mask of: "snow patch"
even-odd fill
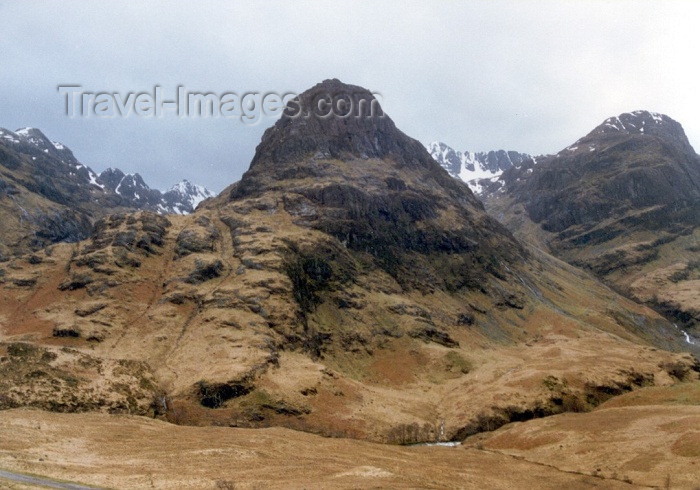
[[[193,209],[203,201],[211,197],[215,197],[213,193],[204,187],[199,185],[193,184],[186,180],[182,180],[166,192],[176,193],[181,198],[180,200],[184,203],[189,203]],[[185,212],[178,207],[176,209],[179,215]]]
[[[88,169],[89,171],[88,176],[89,174],[89,180],[90,184],[97,186],[102,189],[104,190],[106,186],[97,182],[97,178],[98,176],[93,171]]]
[[[661,114],[653,112],[650,112],[651,117],[652,117],[655,122],[655,123],[660,124],[663,122],[663,117]]]
[[[0,130],[0,134],[4,137],[3,138],[8,140],[13,143],[19,143],[20,141],[17,134],[10,131]]]
[[[503,173],[502,169],[492,170],[488,167],[487,154],[467,151],[463,152],[456,151],[443,143],[435,141],[425,146],[433,158],[454,177],[458,178],[467,184],[474,193],[481,194],[487,181],[492,182],[499,180]],[[514,166],[519,167],[522,161],[516,165],[511,156],[511,152],[499,152],[499,166],[504,167]]]

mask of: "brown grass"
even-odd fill
[[[61,479],[114,488],[463,488],[554,488],[587,488],[601,481],[590,476],[562,472],[547,466],[473,449],[387,446],[346,439],[329,439],[284,429],[239,429],[208,427],[182,427],[143,418],[97,414],[68,415],[22,410],[0,411],[0,467],[15,471],[28,472]],[[624,488],[620,482],[607,481],[606,488]]]

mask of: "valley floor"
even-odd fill
[[[349,488],[367,487],[456,488],[635,488],[639,487],[694,488],[700,481],[700,383],[696,382],[661,388],[645,388],[614,398],[590,413],[570,413],[508,425],[496,431],[473,436],[457,447],[412,447],[376,444],[357,440],[327,438],[281,428],[259,429],[177,426],[144,417],[98,414],[64,414],[22,409],[0,411],[0,469],[33,474],[100,487],[123,488]],[[1,478],[0,487],[27,488]]]

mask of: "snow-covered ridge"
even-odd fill
[[[176,184],[168,190],[164,192],[149,187],[138,173],[124,173],[118,169],[108,168],[97,177],[97,184],[110,189],[117,194],[140,205],[156,211],[162,214],[188,214],[194,211],[197,205],[204,200],[215,195],[203,186],[196,185],[184,180]]]
[[[679,124],[667,116],[662,114],[645,110],[636,110],[631,112],[626,112],[616,116],[609,117],[589,133],[561,151],[557,156],[563,155],[567,152],[587,151],[591,152],[604,149],[605,145],[604,140],[602,147],[596,145],[598,138],[602,135],[629,135],[673,133],[683,132]]]
[[[513,151],[506,151],[502,150],[486,152],[457,151],[443,143],[435,141],[425,147],[434,159],[454,177],[466,182],[475,194],[482,194],[485,185],[495,182],[499,179],[505,170],[511,167],[520,167],[524,161],[534,160],[530,155]]]
[[[1,128],[0,129],[0,138],[1,138],[7,142],[13,143],[15,144],[20,143],[20,136],[14,132]]]
[[[15,132],[0,128],[0,136],[3,142],[13,145],[35,148],[45,154],[56,158],[62,162],[74,166],[78,163],[70,150],[61,143],[50,141],[38,128],[27,127],[16,130]]]
[[[639,133],[644,133],[646,128],[651,126],[663,124],[669,118],[659,113],[643,110],[634,111],[607,118],[597,129],[597,133],[616,132]]]
[[[18,138],[28,144],[39,147],[41,149],[49,149],[52,147],[57,150],[61,150],[66,149],[59,143],[51,142],[38,128],[26,127],[14,131]]]
[[[190,183],[188,180],[183,180],[175,185],[165,193],[176,193],[183,197],[183,199],[187,199],[190,204],[195,207],[204,200],[208,198],[214,197],[214,194],[206,188],[202,186]]]
[[[38,128],[26,127],[13,132],[0,127],[0,142],[12,147],[17,151],[31,156],[33,162],[37,162],[37,158],[50,158],[49,163],[57,160],[56,165],[65,165],[65,171],[69,178],[76,179],[90,188],[96,199],[101,195],[117,194],[122,199],[121,206],[152,210],[164,214],[187,214],[193,212],[197,205],[214,194],[204,187],[183,180],[165,192],[150,188],[138,173],[126,174],[118,169],[109,168],[98,174],[75,158],[71,150],[61,143],[49,140]]]
[[[162,209],[168,209],[168,212],[178,214],[186,214],[193,211],[202,201],[211,197],[215,197],[213,193],[204,187],[199,185],[193,184],[187,180],[183,180],[169,189],[163,195],[162,204],[160,205]]]

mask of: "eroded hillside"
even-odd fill
[[[700,235],[698,229],[700,213],[700,158],[691,146],[680,124],[667,116],[645,111],[636,111],[607,119],[587,135],[560,152],[507,170],[485,199],[489,211],[504,223],[521,239],[534,243],[572,264],[591,271],[629,297],[654,307],[696,338],[700,306]],[[688,349],[699,349],[697,343],[688,345]]]
[[[147,414],[183,424],[250,427],[281,426],[323,434],[397,443],[458,439],[508,423],[568,411],[587,411],[611,397],[645,386],[666,385],[697,379],[699,367],[692,355],[663,351],[684,346],[679,332],[658,314],[612,292],[589,275],[521,243],[487,213],[465,185],[450,178],[418,142],[402,134],[387,117],[360,120],[282,119],[265,133],[250,169],[240,181],[187,217],[165,217],[145,212],[113,215],[98,222],[90,239],[74,245],[60,244],[6,263],[2,268],[1,329],[2,408],[35,407],[59,411],[95,410]],[[312,99],[318,92],[349,93],[362,100],[371,97],[368,91],[333,80],[320,84],[301,96]]]

